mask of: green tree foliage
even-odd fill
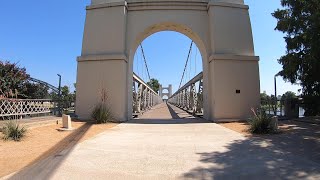
[[[305,115],[320,115],[320,77],[319,73],[320,67],[320,0],[281,0],[281,4],[285,9],[278,9],[272,14],[278,21],[277,25],[275,29],[285,33],[285,40],[287,44],[287,53],[279,59],[279,63],[283,65],[283,70],[279,73],[284,79],[293,83],[299,83],[302,87],[302,95],[305,105]]]
[[[292,99],[298,98],[297,97],[295,93],[291,91],[287,91],[286,93],[282,95],[281,100],[285,100]]]
[[[7,61],[1,61],[0,59],[0,95],[6,97],[16,97],[12,94],[14,94],[18,93],[17,97],[22,98],[26,97],[25,93],[24,95],[23,93],[26,92],[27,84],[27,80],[29,76],[26,72],[26,68],[20,68],[17,63],[11,63]]]
[[[44,99],[49,98],[49,92],[48,94],[49,88],[41,84],[35,83],[27,82],[26,86],[26,90],[25,95],[26,93],[27,98],[32,99]]]
[[[62,108],[67,108],[71,107],[71,104],[75,102],[75,93],[71,93],[69,88],[68,86],[65,86],[61,87],[61,104]],[[58,94],[57,94],[53,92],[52,92],[50,96],[51,96],[51,98],[55,101],[59,101],[59,99]]]
[[[151,78],[149,82],[146,83],[156,92],[158,92],[160,87],[160,84],[158,80],[153,78],[152,79]]]
[[[271,97],[265,93],[261,93],[260,96],[261,100],[261,104],[263,105],[267,105],[271,100]]]
[[[45,86],[40,84],[28,82],[28,78],[31,76],[27,73],[25,68],[21,68],[17,63],[11,63],[7,61],[0,61],[0,96],[11,98],[22,98],[37,99],[41,99],[48,98],[48,88]]]

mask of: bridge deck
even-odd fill
[[[195,117],[179,108],[167,103],[161,103],[145,113],[139,118],[138,119],[134,119],[128,122],[145,123],[150,123],[165,124],[170,123],[168,124],[191,123],[208,123],[209,121],[196,117]]]

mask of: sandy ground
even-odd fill
[[[222,123],[218,125],[220,125],[227,128],[240,133],[248,137],[254,141],[264,141],[274,145],[280,148],[289,153],[294,155],[299,156],[317,163],[320,163],[320,125],[316,123],[311,123],[303,122],[292,120],[279,121],[279,126],[280,132],[276,134],[258,135],[254,135],[250,134],[247,130],[248,126],[246,122]]]
[[[244,135],[249,136],[252,134],[248,132],[248,124],[245,122],[232,122],[230,123],[220,123],[218,124],[224,127],[240,133]]]
[[[220,125],[227,128],[242,134],[246,136],[251,136],[253,135],[249,132],[248,131],[248,123],[246,122],[232,122],[230,123],[219,123],[219,125]],[[279,123],[279,127],[280,133],[283,133],[290,132],[294,131],[295,127],[301,125],[301,124],[308,125],[308,123],[298,122],[296,121],[286,120],[284,121],[280,121]]]
[[[104,124],[100,125],[96,124],[81,122],[73,122],[72,124],[75,129],[72,131],[57,131],[62,125],[52,125],[33,128],[29,129],[27,133],[26,137],[19,142],[9,141],[3,141],[1,137],[0,142],[0,177],[10,174],[19,170],[25,167],[33,164],[54,154],[58,153],[67,148],[90,138],[108,129],[117,125],[116,123]],[[1,132],[0,136],[2,136]]]

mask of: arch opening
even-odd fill
[[[158,79],[161,85],[165,85],[173,84],[172,93],[176,92],[181,87],[201,72],[207,74],[204,69],[207,62],[207,54],[203,44],[199,37],[188,28],[187,27],[170,23],[163,23],[147,28],[143,33],[139,34],[135,42],[130,51],[129,58],[129,71],[136,74],[142,78],[145,82],[149,82],[148,72],[142,68],[146,66],[143,58],[147,59],[147,63],[151,70],[149,70],[151,78]],[[136,91],[136,95],[131,96],[132,92],[129,92],[129,100],[128,105],[133,105],[127,109],[132,109],[132,113],[136,114],[137,110],[135,101],[138,91]],[[157,94],[162,95],[162,99],[166,101],[170,98],[168,89],[164,89],[161,93],[158,90]],[[204,77],[202,80],[201,87],[199,86],[199,82],[195,82],[194,90],[199,93],[200,89],[205,90]],[[167,48],[163,48],[164,44],[164,39],[168,41],[169,44]],[[176,41],[181,41],[179,46],[172,48],[172,45],[176,43]],[[170,49],[168,53],[163,52],[163,49]],[[201,111],[202,115],[206,110],[202,108]],[[138,85],[134,85],[136,90],[139,89]],[[185,71],[183,78],[182,77],[182,72]],[[204,107],[203,104],[206,103],[202,101],[202,107]],[[160,52],[160,57],[156,54]],[[188,57],[188,63],[185,62]],[[169,55],[174,56],[168,58]],[[128,83],[132,85],[132,82]],[[191,92],[191,88],[190,90],[187,92]]]

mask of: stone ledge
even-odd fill
[[[169,10],[167,9],[176,10],[197,10],[204,11],[208,10],[211,6],[217,6],[224,7],[237,8],[249,10],[249,6],[246,5],[227,2],[205,1],[198,1],[192,0],[186,1],[186,0],[164,1],[154,1],[152,0],[148,1],[136,0],[138,1],[133,1],[129,2],[125,1],[117,2],[105,2],[105,3],[89,5],[86,9],[89,10],[104,8],[107,8],[123,6],[127,8],[129,11],[148,10]]]
[[[210,6],[218,6],[223,7],[236,8],[248,10],[249,8],[249,6],[248,5],[238,4],[233,3],[221,2],[209,2],[208,4],[208,8],[209,10]]]
[[[259,61],[259,56],[250,56],[240,55],[224,54],[214,54],[209,57],[209,63],[213,61],[219,60],[223,60],[240,61]]]
[[[121,6],[127,7],[127,2],[125,1],[121,2],[112,2],[108,3],[98,4],[91,5],[86,7],[86,10],[90,10],[104,8],[118,7]]]
[[[79,62],[92,61],[99,61],[116,60],[123,60],[127,62],[128,62],[127,60],[127,56],[124,54],[105,54],[103,55],[91,55],[81,56],[77,57],[77,61]]]

